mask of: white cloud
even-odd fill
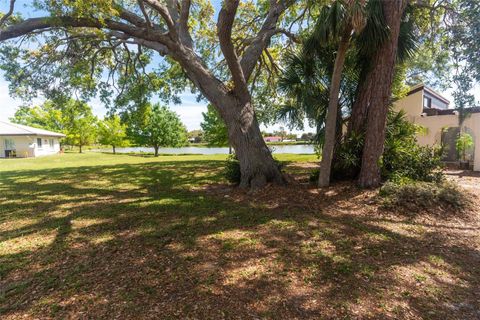
[[[10,97],[8,87],[8,83],[2,79],[0,81],[0,119],[3,120],[8,120],[8,118],[13,116],[15,112],[16,108],[22,104],[21,100]]]
[[[200,125],[203,119],[202,112],[206,112],[207,108],[206,104],[199,103],[197,104],[192,104],[184,105],[186,104],[178,105],[170,105],[170,109],[178,114],[181,120],[185,125],[189,131],[201,128]]]

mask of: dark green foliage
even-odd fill
[[[361,157],[363,148],[364,140],[364,135],[353,132],[348,136],[344,137],[342,142],[337,148],[335,156],[335,160],[332,167],[332,176],[336,179],[342,180],[345,179],[351,179],[355,178],[358,174],[360,170],[361,164]]]
[[[404,112],[389,112],[386,134],[385,148],[382,159],[382,175],[385,180],[395,180],[405,178],[421,181],[440,181],[442,178],[441,150],[430,147],[422,147],[417,144],[416,135],[419,128],[407,121]],[[364,140],[363,136],[355,133],[343,140],[341,145],[337,148],[336,158],[333,168],[333,177],[336,179],[354,179],[359,174],[361,163],[361,155]]]
[[[379,194],[382,198],[383,204],[387,207],[400,209],[407,212],[413,213],[425,210],[435,211],[439,208],[452,208],[460,210],[468,207],[469,203],[468,195],[454,183],[445,181],[439,183],[435,182],[414,181],[406,179],[401,180],[403,181],[388,182],[381,188]]]
[[[418,181],[425,181],[429,182],[441,180],[443,176],[441,170],[442,166],[441,159],[441,150],[439,149],[426,146],[418,146],[416,138],[416,134],[419,128],[406,120],[404,112],[395,113],[391,112],[388,117],[388,121],[386,137],[385,148],[382,160],[382,174],[385,179],[396,179],[403,177]]]
[[[312,171],[309,177],[309,182],[314,183],[318,183],[319,175],[319,169],[314,169],[316,170]]]
[[[229,144],[228,137],[228,131],[224,121],[221,118],[217,110],[210,104],[207,107],[207,112],[202,112],[203,120],[200,125],[204,133],[203,138],[209,146],[226,146]]]
[[[224,174],[225,178],[231,183],[235,183],[236,184],[240,183],[241,177],[240,164],[235,154],[231,154],[228,158],[226,162]]]

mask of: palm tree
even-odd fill
[[[331,78],[335,57],[335,50],[333,46],[316,48],[319,58],[313,59],[302,50],[293,51],[286,55],[285,64],[286,66],[278,83],[279,91],[283,94],[285,99],[284,103],[277,112],[276,116],[278,120],[288,123],[293,127],[303,129],[305,118],[311,125],[316,127],[316,134],[315,141],[318,146],[323,146],[325,135],[325,124],[329,100],[329,91]],[[341,81],[337,116],[337,131],[341,133],[339,129],[343,123],[343,116],[349,113],[353,102],[358,81],[358,71],[355,54],[348,54],[346,60],[344,70],[344,76]],[[341,136],[337,134],[336,144]]]
[[[329,91],[329,101],[325,125],[325,140],[322,151],[321,169],[318,183],[319,187],[324,187],[329,185],[330,181],[331,166],[335,142],[340,86],[345,60],[352,36],[361,32],[365,26],[366,22],[364,11],[365,1],[357,0],[342,1],[338,0],[323,8],[311,37],[306,46],[307,51],[314,50],[312,44],[324,44],[333,43],[337,45],[337,50],[333,67]]]
[[[370,93],[365,87],[372,85],[366,77],[371,67],[368,62],[373,56],[378,48],[388,39],[389,33],[384,20],[381,0],[369,0],[366,4],[362,13],[366,21],[365,27],[361,28],[361,33],[351,32],[350,43],[343,66],[339,89],[340,93],[336,99],[330,99],[330,92],[334,65],[338,60],[338,37],[331,36],[331,30],[341,28],[336,23],[334,17],[347,16],[339,7],[343,5],[339,3],[323,10],[313,33],[304,42],[303,50],[292,52],[287,56],[285,69],[279,82],[279,89],[286,97],[285,102],[278,112],[278,119],[290,122],[293,126],[302,129],[304,119],[307,118],[311,124],[317,126],[317,143],[327,149],[325,143],[326,120],[330,102],[337,100],[336,123],[334,137],[334,151],[341,144],[351,145],[348,141],[359,141],[362,145],[357,155],[357,159],[351,159],[354,166],[346,170],[352,173],[349,177],[355,177],[360,169],[360,160],[362,156],[364,130],[351,130],[352,125],[361,128],[365,121],[365,115]],[[402,23],[398,43],[397,62],[402,62],[411,56],[416,48],[414,33],[415,26],[412,20],[406,16]],[[342,138],[342,118],[349,114],[347,136]],[[322,164],[322,170],[326,167]]]

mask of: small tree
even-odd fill
[[[79,153],[82,153],[82,146],[89,145],[95,142],[96,137],[97,133],[97,129],[96,125],[97,119],[93,116],[90,116],[77,119],[75,121],[72,128],[68,131],[67,135],[67,139],[71,142],[71,144],[75,145],[79,147]]]
[[[466,133],[461,133],[457,139],[456,142],[456,149],[463,162],[466,162],[466,154],[469,149],[473,147],[474,143],[473,138],[470,134]]]
[[[61,106],[62,119],[65,129],[66,136],[65,140],[66,144],[80,147],[78,152],[82,153],[82,147],[91,144],[96,141],[97,133],[97,119],[93,114],[92,109],[89,105],[82,101],[70,99],[65,104]]]
[[[155,104],[152,108],[148,115],[145,127],[143,128],[142,133],[146,145],[154,147],[155,156],[158,156],[158,151],[160,147],[178,147],[184,145],[187,141],[187,132],[185,127],[180,120],[177,114],[166,107]]]
[[[206,142],[209,146],[225,146],[229,145],[228,134],[227,128],[225,124],[220,117],[217,111],[210,103],[207,107],[207,113],[202,113],[203,117],[203,121],[200,125],[204,133],[203,137]],[[231,154],[231,148],[229,152]]]
[[[18,107],[13,117],[9,118],[11,122],[29,126],[41,128],[47,130],[59,132],[64,132],[65,128],[65,122],[62,116],[62,112],[61,108],[51,101],[47,100],[43,104],[35,106],[29,106],[25,105]]]
[[[112,117],[104,119],[104,121],[99,123],[98,133],[99,135],[99,141],[101,144],[113,146],[112,147],[114,155],[116,152],[116,147],[123,147],[129,144],[126,138],[126,125],[121,123],[119,116],[115,115]]]

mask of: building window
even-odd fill
[[[5,139],[5,150],[15,150],[15,143],[13,139]]]
[[[42,148],[42,139],[41,138],[37,138],[37,146],[38,148]]]
[[[432,102],[431,98],[424,96],[423,101],[423,107],[426,108],[431,108],[431,104]]]
[[[52,148],[53,150],[54,146],[54,139],[49,139],[49,144],[50,148]]]

